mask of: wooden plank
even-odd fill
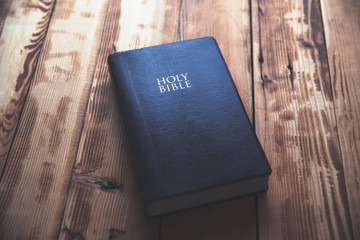
[[[254,87],[255,101],[255,117],[256,131],[264,148],[274,172],[270,179],[268,193],[259,198],[258,206],[259,218],[259,239],[351,239],[353,236],[337,132],[332,93],[321,20],[321,14],[318,1],[306,1],[294,0],[286,1],[252,0],[252,6]]]
[[[236,0],[228,1],[190,1],[184,0],[181,7],[179,35],[179,39],[187,39],[206,36],[214,36],[218,43],[226,61],[250,119],[252,119],[252,87],[251,64],[250,27],[250,10],[248,1],[240,1]],[[161,228],[161,239],[256,239],[256,207],[254,195],[233,200],[173,214],[163,217]]]
[[[253,109],[252,104],[252,79],[251,58],[250,25],[250,16],[249,3],[246,1],[238,1],[234,0],[228,1],[223,0],[211,1],[192,1],[182,0],[181,13],[179,25],[179,40],[208,36],[214,36],[217,41],[228,66],[238,91],[246,110],[247,114],[252,122]]]
[[[185,211],[173,214],[163,217],[161,228],[161,239],[169,239],[173,240],[180,239],[208,239],[213,240],[224,239],[228,240],[235,239],[256,239],[256,209],[254,197],[243,197],[243,198],[231,200]]]
[[[10,9],[10,5],[12,1],[13,0],[4,0],[0,2],[0,36],[1,38],[2,28],[3,30],[3,25],[8,13],[9,7]]]
[[[179,6],[178,1],[122,1],[121,5],[117,0],[111,0],[109,6],[104,32],[101,42],[100,52],[90,96],[82,135],[72,180],[60,238],[63,239],[80,237],[90,239],[158,239],[160,218],[149,219],[145,217],[144,205],[140,193],[136,177],[120,112],[114,84],[109,77],[107,63],[107,56],[114,51],[113,47],[119,51],[175,41],[177,37]]]
[[[222,1],[216,1],[212,4],[211,23],[211,33],[216,39],[230,71],[250,121],[253,122],[253,95],[251,52],[251,41],[250,37],[251,33],[250,28],[250,10],[248,1],[238,1],[234,0],[230,1],[220,0]],[[185,26],[183,35],[187,38],[197,37],[202,35],[191,29],[190,25],[188,30]],[[195,17],[197,13],[189,8],[183,13]],[[185,18],[184,20],[191,23],[192,21]],[[200,24],[207,19],[199,20]],[[203,12],[205,16],[207,15],[204,10]]]
[[[24,108],[19,127],[9,154],[9,161],[4,170],[4,174],[0,184],[0,239],[50,239],[57,238],[60,230],[71,175],[80,138],[80,133],[83,125],[85,109],[88,101],[95,65],[99,50],[99,44],[108,4],[107,0],[98,1],[76,0],[57,1],[50,24],[33,81]]]
[[[1,9],[0,14],[0,87],[0,174],[2,173],[15,132],[28,91],[31,80],[36,67],[38,56],[42,47],[47,30],[53,8],[54,1],[34,1],[30,4],[22,0],[14,0],[11,5],[10,9],[7,9],[11,1],[5,1],[0,4]],[[3,21],[7,15],[6,20],[3,25]]]
[[[354,0],[331,0],[327,1],[321,0],[322,13],[326,42],[332,85],[338,130],[346,184],[353,230],[355,239],[360,239],[360,164],[360,99],[359,94],[360,84],[359,80],[360,72],[360,47],[359,43],[360,35],[360,1]]]

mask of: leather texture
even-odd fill
[[[232,79],[215,39],[211,37],[206,37],[111,54],[108,58],[109,69],[116,86],[119,98],[119,102],[142,193],[146,203],[176,195],[206,189],[242,180],[271,174],[271,169],[259,142],[254,133]],[[183,83],[182,89],[177,85],[178,89],[162,92],[158,84],[169,84],[165,78],[169,76],[174,76],[169,78],[169,82]],[[181,74],[186,75],[189,87],[184,84],[185,79]]]

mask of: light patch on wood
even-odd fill
[[[122,1],[121,6],[121,13],[120,26],[121,26],[118,40],[115,44],[117,51],[121,51],[144,47],[162,43],[163,29],[165,18],[166,4],[165,0],[159,1],[148,1],[144,3],[140,1]],[[160,6],[162,7],[155,7]]]
[[[304,35],[308,32],[309,28],[309,26],[303,22],[304,14],[304,8],[303,4],[300,4],[299,1],[295,1],[290,3],[289,6],[292,7],[292,10],[284,15],[284,19],[285,23],[289,24],[289,25],[294,32],[296,37]],[[295,4],[294,5],[293,7],[291,3]],[[272,14],[270,13],[265,13],[268,14]]]

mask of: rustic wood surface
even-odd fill
[[[322,24],[320,6],[318,1],[273,1],[261,0],[253,5],[253,26],[257,26],[254,32],[254,56],[255,122],[257,133],[274,170],[274,174],[268,184],[274,188],[265,196],[259,197],[258,209],[259,213],[259,238],[281,239],[315,239],[318,235],[325,239],[350,239],[353,235],[340,148],[335,113],[324,35]]]
[[[360,0],[215,0],[211,1],[171,0],[96,0],[5,0],[0,3],[0,239],[224,239],[360,239],[360,81]],[[109,53],[204,36],[213,36],[217,39],[249,117],[273,169],[267,194],[244,197],[151,219],[146,219],[113,84],[108,75],[107,58]]]

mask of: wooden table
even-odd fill
[[[360,239],[360,78],[360,0],[218,0],[214,1],[166,0],[31,0],[1,0],[0,5],[0,206],[0,239],[197,239]],[[109,78],[107,66],[107,55],[113,52],[187,39],[213,35],[218,41],[249,116],[273,169],[267,194],[245,197],[152,219],[146,219],[113,84]]]

